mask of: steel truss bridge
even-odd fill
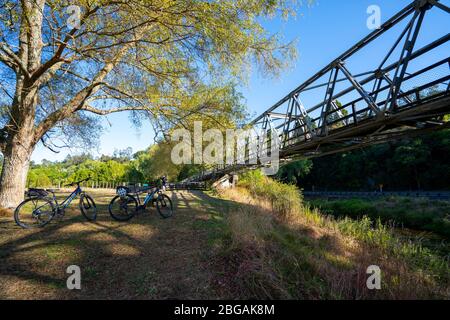
[[[450,33],[445,29],[450,26],[450,8],[437,0],[416,0],[396,14],[379,28],[353,46],[250,123],[249,127],[266,132],[275,130],[280,140],[279,157],[282,162],[303,158],[312,158],[350,150],[403,137],[450,127],[450,121],[444,117],[450,113]],[[190,181],[202,181],[250,167],[264,166],[266,164],[254,162],[256,155],[246,151],[245,162],[217,166],[195,177]],[[420,39],[422,27],[429,16],[432,24],[433,15],[445,15],[449,24],[435,29],[444,29],[444,34],[432,39]],[[356,71],[351,69],[354,62],[367,66],[374,62],[374,67]],[[390,36],[389,40],[384,42],[384,46],[377,42],[378,38]],[[382,58],[375,62],[374,56]],[[385,48],[387,42],[393,45]]]

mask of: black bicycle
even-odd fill
[[[117,195],[112,199],[109,205],[109,212],[112,218],[122,222],[127,221],[134,217],[138,213],[144,211],[148,205],[156,206],[157,210],[161,217],[165,219],[171,217],[173,214],[173,207],[171,199],[158,187],[150,187],[139,189],[135,186],[132,186],[133,192],[130,187],[120,186],[116,188]],[[148,192],[142,204],[139,195],[140,193]]]
[[[16,208],[14,214],[15,222],[21,227],[27,229],[46,226],[55,216],[64,216],[65,210],[76,197],[80,195],[79,207],[82,214],[89,221],[95,221],[97,216],[97,210],[96,205],[92,197],[85,193],[80,186],[81,183],[89,180],[90,178],[71,183],[65,186],[78,186],[60,205],[58,202],[55,195],[55,191],[50,189],[40,189],[30,188],[26,194],[27,198]]]

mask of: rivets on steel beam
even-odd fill
[[[415,5],[415,9],[416,11],[427,10],[431,9],[433,7],[433,3],[429,0],[416,0]]]
[[[341,60],[336,60],[331,64],[332,68],[339,68],[345,64],[345,62]]]

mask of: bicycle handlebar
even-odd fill
[[[83,182],[88,181],[92,178],[90,177],[87,178],[76,182],[73,182],[69,184],[66,185],[66,187],[70,186],[79,185]]]

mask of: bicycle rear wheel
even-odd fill
[[[171,199],[166,195],[164,194],[159,194],[156,200],[156,206],[159,213],[163,218],[168,218],[172,216],[173,214],[173,207]]]
[[[14,217],[16,224],[25,229],[29,229],[33,228],[42,227],[49,223],[55,215],[55,208],[53,202],[49,199],[41,197],[33,197],[26,199],[16,208],[14,213]]]
[[[92,197],[86,194],[82,194],[80,198],[79,207],[81,212],[85,218],[89,221],[95,221],[97,216],[97,210],[96,205]]]
[[[124,197],[117,196],[112,199],[109,205],[109,212],[112,218],[117,221],[124,222],[129,220],[136,214],[138,207],[138,202],[132,195],[128,195]]]

